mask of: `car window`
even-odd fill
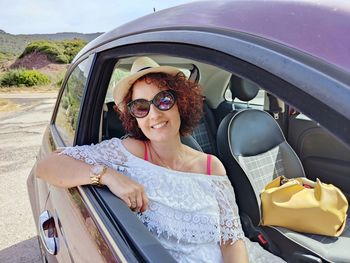
[[[237,98],[232,99],[232,94],[230,89],[228,87],[225,92],[225,100],[229,101],[233,101],[235,103],[242,104],[246,104],[264,107],[265,97],[265,90],[261,89],[259,89],[258,93],[255,98],[247,102],[248,101],[242,101]]]
[[[116,68],[113,71],[109,84],[105,100],[105,104],[106,103],[113,101],[113,89],[117,82],[125,76],[129,74],[129,71],[124,69]]]
[[[225,100],[228,101],[232,102],[236,105],[250,105],[255,107],[253,108],[262,109],[264,108],[266,91],[260,88],[259,89],[258,94],[252,99],[248,101],[243,101],[237,98],[232,98],[232,93],[230,89],[230,86],[228,85],[224,95]]]
[[[78,118],[79,114],[79,110],[84,92],[84,88],[86,83],[89,71],[92,61],[92,55],[89,58],[83,61],[73,70],[68,79],[65,85],[64,90],[59,103],[59,106],[55,121],[55,125],[57,129],[59,134],[66,145],[73,145],[74,137],[77,125]]]

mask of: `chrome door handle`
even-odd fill
[[[58,251],[58,238],[56,229],[54,219],[46,209],[45,211],[40,214],[39,219],[39,233],[41,241],[48,253],[52,255],[56,255]]]

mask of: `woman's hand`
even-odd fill
[[[139,212],[144,212],[148,207],[149,200],[146,194],[142,185],[138,183],[124,175],[115,171],[115,170],[108,168],[105,174],[101,178],[101,183],[105,185],[109,188],[111,192],[123,200],[133,211]]]
[[[59,155],[58,152],[54,152],[47,157],[48,158],[42,160],[37,164],[36,171],[36,176],[44,180],[53,185],[60,187],[69,188],[81,185],[87,185],[91,184],[90,173],[91,165],[66,155]],[[111,192],[120,198],[134,211],[144,212],[148,207],[148,199],[145,193],[143,186],[124,175],[110,168],[107,168],[106,172],[101,178],[101,183],[107,185]]]

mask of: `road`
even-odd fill
[[[38,246],[35,227],[26,187],[26,179],[35,161],[35,157],[39,149],[45,128],[49,121],[57,93],[35,93],[27,94],[23,93],[13,94],[0,93],[0,105],[7,103],[12,106],[6,112],[0,111],[0,234],[0,263],[33,262],[41,262],[41,258]]]

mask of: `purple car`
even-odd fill
[[[340,237],[330,237],[300,233],[281,227],[260,225],[261,212],[259,194],[265,184],[278,176],[316,178],[339,187],[350,201],[350,7],[347,1],[211,1],[195,2],[160,11],[133,21],[104,34],[91,42],[76,56],[65,77],[37,159],[40,160],[60,147],[96,143],[115,137],[121,138],[125,133],[114,107],[112,94],[115,83],[129,72],[132,63],[137,57],[148,56],[160,64],[178,67],[190,79],[200,83],[205,98],[203,119],[191,136],[182,138],[183,143],[202,151],[216,155],[223,163],[234,188],[245,235],[271,252],[289,262],[350,262],[350,229],[348,220],[344,231]],[[27,181],[29,194],[43,258],[47,262],[176,262],[128,207],[105,187],[84,186],[67,189],[52,186],[36,177],[34,167]],[[247,159],[253,163],[254,168],[247,165]],[[268,153],[272,158],[265,158]]]

